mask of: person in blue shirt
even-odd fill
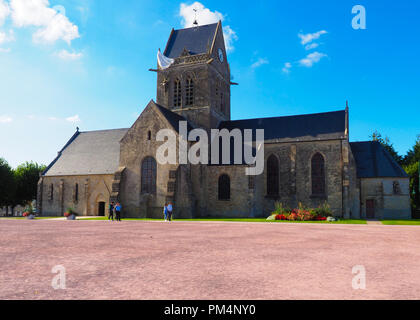
[[[163,211],[164,215],[165,222],[169,221],[168,220],[168,215],[167,204],[165,203]]]
[[[172,221],[173,207],[172,203],[169,203],[167,207],[167,211],[168,221]]]
[[[120,203],[117,203],[115,207],[116,219],[116,221],[120,221],[121,223],[121,210],[122,208]]]

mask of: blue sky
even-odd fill
[[[367,140],[374,129],[389,137],[399,152],[403,154],[411,147],[420,131],[420,65],[419,22],[420,2],[411,0],[391,1],[312,1],[306,0],[284,1],[204,1],[198,3],[185,1],[97,0],[35,0],[30,7],[28,0],[0,0],[0,154],[14,167],[29,159],[47,165],[79,126],[82,131],[130,127],[149,101],[156,96],[156,74],[147,70],[156,66],[156,55],[158,48],[164,48],[172,27],[180,28],[191,23],[192,8],[199,8],[198,21],[203,24],[222,17],[225,31],[230,34],[228,58],[234,78],[240,85],[232,88],[232,119],[280,116],[331,111],[344,109],[346,99],[350,105],[350,137],[353,142]],[[352,6],[362,4],[366,8],[367,30],[352,29]]]

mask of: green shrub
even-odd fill
[[[280,202],[276,202],[275,205],[275,209],[273,213],[273,215],[282,215],[289,216],[291,212],[292,211],[288,208],[284,207],[282,203]]]
[[[332,217],[333,215],[332,211],[328,203],[326,202],[324,202],[324,204],[319,206],[318,208],[314,209],[313,208],[313,213],[317,216],[324,217],[329,218],[327,217]]]

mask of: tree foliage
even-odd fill
[[[376,141],[380,143],[388,152],[395,160],[398,164],[402,165],[403,163],[403,157],[399,155],[397,151],[395,150],[394,146],[389,137],[382,137],[381,133],[380,133],[376,130],[374,131],[370,137],[372,141]]]
[[[403,160],[403,167],[404,169],[410,177],[410,188],[411,200],[413,209],[419,211],[420,209],[420,149],[420,134],[417,139],[413,148],[409,150],[407,154]]]
[[[15,207],[17,205],[24,205],[36,199],[37,193],[37,185],[39,180],[40,174],[46,167],[33,162],[27,162],[21,165],[14,170],[8,164],[4,158],[0,158],[0,207],[7,206]]]
[[[13,205],[15,193],[16,186],[15,182],[13,169],[9,165],[5,159],[0,158],[0,206],[8,206]]]
[[[16,184],[16,197],[17,204],[23,205],[30,201],[36,199],[37,191],[37,187],[40,176],[41,173],[45,170],[45,166],[32,162],[25,162],[25,163],[17,167],[14,172],[14,176]]]

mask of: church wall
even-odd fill
[[[357,178],[357,169],[355,160],[350,148],[348,152],[349,154],[349,206],[350,214],[349,218],[354,219],[360,219],[360,187],[359,182]]]
[[[157,171],[156,194],[141,194],[141,166],[144,159],[149,156],[156,160],[156,152],[158,148],[163,142],[156,142],[156,135],[161,128],[166,129],[170,127],[153,108],[148,107],[121,141],[120,167],[125,167],[120,188],[120,196],[123,207],[123,216],[128,217],[138,217],[161,218],[163,205],[168,199],[168,191],[169,171],[178,169],[176,165],[162,165],[157,162]],[[148,141],[148,131],[151,131],[151,139]]]
[[[264,214],[269,215],[273,210],[277,201],[288,207],[297,207],[299,203],[309,207],[317,207],[327,201],[336,216],[342,216],[342,170],[341,147],[341,140],[332,140],[330,141],[319,141],[288,143],[274,143],[265,145],[265,162],[272,153],[279,159],[280,165],[280,193],[279,197],[274,199],[267,197],[267,172],[265,169],[264,178],[264,195],[258,200],[264,203]],[[324,157],[325,161],[327,198],[316,198],[312,197],[311,167],[311,158],[319,151]]]
[[[296,208],[299,203],[309,207],[317,207],[327,201],[336,216],[342,216],[342,189],[342,175],[341,140],[327,141],[265,144],[265,161],[267,162],[269,156],[274,155],[279,159],[280,169],[279,185],[280,189],[278,198],[267,197],[267,164],[266,162],[264,174],[254,177],[255,189],[249,189],[249,177],[245,175],[245,166],[209,166],[207,170],[206,181],[203,177],[200,185],[196,178],[192,177],[197,186],[206,185],[206,192],[200,192],[198,188],[194,188],[199,196],[198,202],[203,208],[199,216],[253,217],[266,217],[273,211],[276,202],[280,202],[287,207]],[[312,197],[311,172],[311,159],[316,152],[320,152],[325,157],[327,198],[321,199]],[[218,179],[223,174],[228,174],[231,180],[231,199],[227,201],[218,201]],[[351,181],[350,185],[353,204],[358,206],[356,192],[354,188],[356,183],[354,175],[354,168],[350,168]]]
[[[366,201],[369,200],[373,200],[375,204],[375,219],[410,219],[411,217],[410,199],[409,192],[409,178],[360,178],[361,188],[361,218],[367,218]],[[400,194],[394,194],[394,182],[398,182],[400,186]]]
[[[47,176],[42,178],[42,216],[62,216],[67,209],[71,208],[80,216],[98,216],[98,202],[105,202],[105,214],[108,214],[108,208],[113,175],[82,175],[80,176],[57,176],[53,177]],[[53,199],[50,201],[50,187],[53,183]],[[78,184],[78,200],[75,199],[75,185]]]
[[[207,197],[208,204],[206,217],[220,217],[239,218],[261,216],[261,212],[257,212],[255,204],[255,189],[249,189],[249,178],[245,173],[246,166],[208,166],[208,173]],[[220,176],[225,174],[228,175],[230,179],[230,200],[219,200],[218,183]]]

